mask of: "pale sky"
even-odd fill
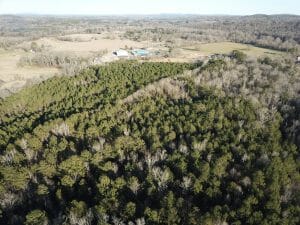
[[[19,14],[23,13],[40,14],[47,14],[96,15],[119,14],[153,14],[170,13],[193,14],[220,14],[239,15],[262,14],[295,14],[300,15],[300,0],[0,0],[0,14]]]

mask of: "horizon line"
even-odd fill
[[[25,13],[26,12],[22,13],[0,13],[0,16],[88,16],[92,17],[99,16],[157,16],[170,15],[191,16],[255,16],[259,15],[268,16],[278,16],[282,15],[295,16],[300,16],[300,14],[286,13],[265,14],[265,13],[245,14],[210,14],[190,13],[140,13],[121,13],[101,14],[83,14],[77,13],[73,14],[67,13],[64,14],[60,13],[29,13],[31,12]]]

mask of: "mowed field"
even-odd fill
[[[216,43],[211,43],[201,44],[185,47],[182,49],[188,52],[196,52],[202,55],[207,56],[215,54],[228,54],[234,50],[238,50],[243,52],[249,56],[252,56],[257,57],[265,55],[272,56],[279,56],[284,53],[279,51],[273,50],[257,47],[250,45],[237,43],[229,42],[220,42]]]

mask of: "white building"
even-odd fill
[[[120,49],[116,51],[115,50],[114,54],[119,57],[129,57],[129,54],[126,50]]]

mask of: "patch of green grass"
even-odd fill
[[[229,42],[220,42],[216,43],[212,43],[202,44],[191,46],[183,48],[184,50],[193,51],[198,51],[204,55],[221,54],[228,54],[234,50],[238,50],[243,52],[251,56],[256,56],[256,57],[268,54],[271,55],[280,55],[285,53],[283,52],[269,49],[257,47],[250,45],[237,43]]]

